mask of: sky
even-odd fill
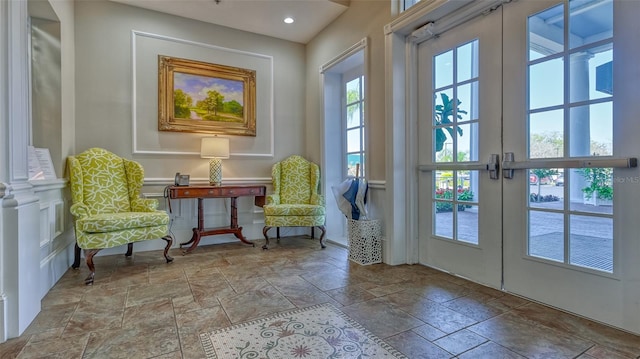
[[[193,106],[198,101],[202,100],[207,97],[207,92],[211,90],[217,91],[224,96],[224,101],[226,102],[234,100],[243,105],[243,82],[218,78],[194,75],[177,72],[174,72],[174,89],[181,89],[190,95],[194,101]]]

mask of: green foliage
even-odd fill
[[[444,199],[450,201],[436,201],[436,212],[453,212],[453,202],[449,202],[453,200],[453,189],[446,189],[440,188],[436,190],[435,197],[437,199]],[[457,201],[472,201],[474,196],[472,191],[468,189],[459,188],[457,191]],[[467,208],[471,208],[469,205],[463,204],[458,203],[457,208],[458,211],[463,211]]]
[[[235,100],[224,102],[224,96],[217,91],[207,91],[207,96],[204,100],[197,101],[195,110],[200,116],[204,120],[228,122],[241,122],[241,118],[244,114],[244,109],[242,104]]]
[[[239,116],[243,116],[243,106],[238,102],[234,100],[227,102],[224,103],[223,108],[223,112],[233,114]]]
[[[190,109],[193,101],[191,97],[181,89],[176,89],[174,92],[174,118],[190,118]]]
[[[440,93],[442,104],[436,105],[434,111],[434,120],[436,125],[449,125],[454,123],[450,118],[454,113],[454,101],[450,99],[445,93]],[[455,133],[452,125],[446,127],[440,127],[436,129],[435,139],[436,141],[436,152],[442,151],[447,138],[445,131],[446,130],[453,139]],[[467,112],[458,108],[462,102],[458,99],[455,99],[455,110],[457,119],[462,119],[462,114],[467,114]],[[460,136],[462,136],[463,132],[461,127],[457,127],[457,131]]]
[[[548,195],[542,196],[538,194],[532,193],[531,193],[529,197],[530,197],[530,202],[553,202],[558,201],[561,199],[557,196],[553,195]]]
[[[213,116],[217,116],[218,112],[223,110],[224,100],[224,96],[217,91],[208,90],[206,99],[201,100],[196,103],[196,107],[206,111],[207,114],[211,114],[213,112]]]
[[[551,177],[552,175],[556,175],[559,173],[557,169],[531,169],[530,172],[536,175],[538,179],[537,184],[537,194],[534,198],[535,198],[537,202],[540,202],[541,196],[540,191],[541,193],[541,183],[543,178],[547,177]]]
[[[613,188],[612,184],[613,180],[613,168],[583,168],[578,171],[590,184],[586,187],[582,188],[583,193],[588,197],[592,197],[595,192],[597,194],[597,198],[605,200],[613,200]]]
[[[449,147],[448,147],[437,153],[436,160],[438,162],[453,162],[453,151],[454,150]],[[469,161],[469,151],[458,151],[457,154],[457,162],[464,162]]]

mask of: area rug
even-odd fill
[[[281,313],[268,317],[236,325],[208,333],[201,333],[200,337],[207,358],[214,359],[249,358],[271,359],[296,358],[404,358],[407,357],[368,331],[331,304],[326,303]]]

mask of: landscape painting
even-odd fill
[[[159,59],[159,130],[164,131],[212,133],[217,134],[256,136],[255,114],[255,71],[251,70],[191,60],[175,58],[161,55]]]

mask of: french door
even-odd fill
[[[556,0],[511,2],[417,45],[418,73],[418,170],[420,263],[612,325],[640,334],[640,314],[638,276],[640,269],[637,220],[627,220],[636,207],[640,183],[634,158],[640,151],[634,137],[640,135],[640,127],[634,123],[640,106],[627,93],[638,80],[638,68],[631,59],[639,55],[637,41],[632,38],[639,28],[633,14],[640,15],[640,3],[627,1]]]
[[[417,46],[419,117],[418,131],[419,141],[418,161],[421,165],[418,183],[420,197],[419,208],[420,262],[438,268],[466,277],[495,288],[501,288],[501,255],[501,221],[501,182],[489,178],[487,170],[482,168],[493,154],[501,154],[501,74],[502,70],[501,9],[483,19],[478,18]]]

